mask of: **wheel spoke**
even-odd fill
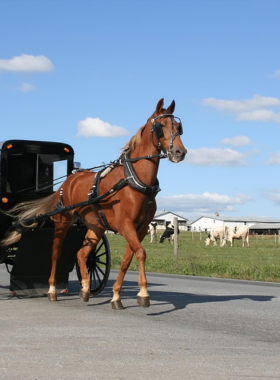
[[[99,274],[97,270],[98,267],[95,268],[96,275],[98,279],[100,284],[101,284],[101,280]]]
[[[96,248],[96,256],[97,254],[104,244],[103,240],[102,243],[97,247]]]
[[[97,269],[98,270],[102,273],[103,277],[105,276],[105,273],[97,264],[96,269],[97,274],[98,273]]]
[[[96,258],[99,258],[107,254],[105,253],[107,252],[104,252],[98,255],[96,253]]]
[[[102,265],[106,266],[106,262],[99,261],[95,263],[97,264],[95,265],[99,265],[104,264]]]

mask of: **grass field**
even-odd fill
[[[266,236],[250,237],[250,249],[246,246],[242,249],[242,241],[234,240],[234,247],[216,247],[210,246],[206,247],[204,240],[207,235],[206,233],[194,233],[182,231],[179,235],[179,241],[178,258],[174,258],[174,247],[166,241],[162,244],[154,243],[150,243],[150,237],[148,234],[143,242],[147,254],[146,267],[147,272],[165,273],[198,276],[226,278],[253,280],[261,281],[280,282],[280,247],[278,237],[270,236]],[[111,250],[112,260],[112,269],[119,269],[124,253],[126,243],[124,238],[119,235],[107,234]],[[138,263],[135,257],[134,257],[129,270],[138,271]]]

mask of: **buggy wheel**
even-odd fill
[[[104,234],[102,238],[96,247],[91,251],[87,260],[87,266],[88,272],[90,279],[90,291],[92,295],[96,295],[100,293],[105,287],[109,277],[111,264],[111,260],[110,249],[107,237]],[[77,261],[76,266],[76,270],[79,281],[81,282],[81,274],[79,266]]]

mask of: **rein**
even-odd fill
[[[151,133],[155,132],[156,137],[159,150],[163,151],[163,152],[156,154],[133,158],[130,158],[130,148],[128,145],[117,159],[109,163],[88,169],[77,170],[73,169],[72,174],[85,170],[92,170],[97,168],[104,167],[96,175],[95,182],[89,192],[87,201],[82,202],[65,207],[62,199],[63,193],[63,186],[61,187],[58,201],[53,210],[54,211],[41,215],[23,221],[27,224],[46,219],[48,217],[63,213],[67,213],[72,210],[82,206],[90,205],[96,216],[97,221],[106,229],[114,231],[108,223],[104,214],[101,209],[99,202],[108,196],[128,185],[135,190],[149,197],[148,204],[148,210],[154,198],[160,190],[158,180],[157,178],[154,186],[147,185],[138,178],[132,164],[143,159],[150,159],[158,157],[159,159],[166,158],[170,155],[175,137],[182,133],[182,127],[180,122],[178,128],[174,123],[174,116],[171,114],[165,114],[155,117],[153,113]],[[103,172],[110,167],[110,171],[114,169],[118,164],[123,166],[125,178],[120,179],[113,187],[102,195],[99,194],[99,186],[102,175]],[[159,140],[162,136],[158,130],[163,126],[159,123],[155,124],[155,121],[162,117],[170,117],[172,120],[172,125],[171,138],[168,152],[163,148]],[[25,227],[20,223],[13,223],[9,230],[20,226]],[[173,133],[174,125],[177,129],[177,133]],[[142,228],[143,223],[138,226],[137,229]],[[97,204],[98,210],[95,210],[94,205]],[[53,181],[55,181],[64,177],[60,177]],[[100,219],[97,214],[99,212],[101,219]],[[44,189],[53,185],[42,188]],[[63,176],[68,177],[69,175]]]

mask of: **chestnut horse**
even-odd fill
[[[147,227],[152,220],[156,210],[156,204],[155,197],[159,189],[157,178],[160,158],[168,157],[171,162],[177,163],[183,160],[187,151],[182,142],[180,136],[183,132],[180,119],[174,116],[175,102],[173,101],[167,109],[163,109],[164,101],[162,98],[158,103],[155,112],[130,140],[119,159],[106,169],[106,173],[96,173],[89,170],[80,171],[69,176],[57,192],[45,198],[21,204],[14,208],[18,222],[23,223],[27,218],[46,213],[58,208],[84,202],[87,197],[92,195],[92,202],[74,209],[67,213],[61,213],[52,217],[55,225],[52,253],[52,268],[49,283],[48,298],[52,301],[57,301],[56,286],[56,270],[61,251],[62,244],[68,228],[80,217],[88,229],[87,237],[82,248],[78,251],[77,256],[82,279],[80,297],[87,303],[90,293],[90,281],[86,264],[89,253],[96,246],[106,230],[113,230],[123,236],[127,242],[123,259],[118,277],[113,286],[113,296],[111,303],[113,309],[123,309],[120,293],[125,275],[130,265],[134,252],[139,264],[139,276],[138,281],[140,290],[137,296],[137,303],[145,308],[150,305],[145,270],[146,253],[141,243],[146,235]],[[22,233],[18,230],[11,233],[2,241],[2,245],[10,245],[20,239]],[[107,194],[103,199],[94,204],[94,197]]]

